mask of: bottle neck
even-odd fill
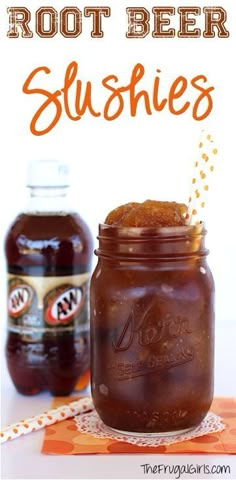
[[[66,212],[70,210],[70,208],[67,193],[68,195],[68,187],[30,187],[30,193],[26,207],[26,213],[47,213]]]

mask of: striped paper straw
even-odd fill
[[[1,443],[14,439],[22,435],[24,435],[43,428],[50,425],[54,424],[76,415],[85,413],[90,411],[94,409],[91,397],[85,397],[81,399],[62,405],[57,408],[47,411],[43,412],[43,413],[18,422],[14,424],[9,425],[1,430],[0,435],[1,439]]]
[[[191,184],[191,189],[186,217],[187,224],[192,225],[200,224],[204,220],[203,215],[207,197],[209,189],[209,177],[214,170],[215,164],[215,159],[218,151],[210,134],[206,134],[203,129],[201,136],[199,144],[198,155],[194,164],[194,171]]]

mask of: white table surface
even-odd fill
[[[231,469],[231,474],[223,476],[219,475],[212,476],[196,475],[191,475],[191,479],[207,478],[228,479],[236,480],[236,455],[165,455],[161,454],[149,455],[128,454],[124,455],[88,455],[66,456],[48,455],[40,453],[43,437],[43,430],[38,431],[8,442],[2,445],[2,479],[54,479],[117,478],[176,478],[176,475],[168,476],[144,474],[142,464],[157,465],[161,464],[178,465],[190,464],[229,465]],[[1,426],[8,424],[41,412],[49,408],[52,398],[49,394],[45,393],[32,397],[23,396],[17,393],[8,375],[3,352],[3,342],[1,342],[2,350],[1,386],[2,398],[1,406],[2,410]],[[218,328],[216,332],[215,390],[215,396],[236,396],[236,327],[229,326],[225,328]],[[180,477],[190,479],[190,475]]]

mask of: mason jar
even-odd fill
[[[214,338],[214,281],[207,262],[208,251],[205,246],[206,229],[204,224],[190,226],[149,228],[112,226],[101,224],[99,228],[99,247],[96,251],[98,262],[92,277],[90,298],[91,330],[91,355],[92,395],[95,407],[100,417],[106,425],[116,430],[129,433],[170,435],[187,431],[195,427],[202,421],[209,409],[213,398]]]

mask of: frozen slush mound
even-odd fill
[[[131,202],[118,207],[109,213],[105,220],[105,224],[124,227],[158,227],[181,226],[185,225],[185,215],[187,211],[187,207],[185,204],[181,204],[174,202],[168,202],[149,200],[142,203]]]

